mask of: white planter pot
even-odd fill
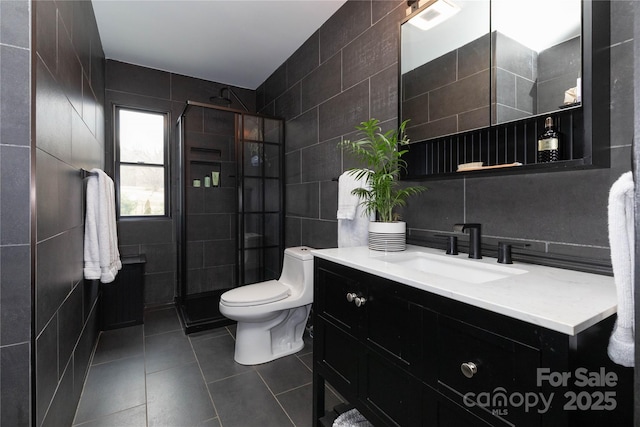
[[[406,248],[406,223],[401,221],[395,222],[372,222],[369,223],[368,244],[369,249],[380,251],[391,252],[404,251]]]

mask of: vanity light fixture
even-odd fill
[[[462,8],[450,0],[436,0],[408,22],[409,23],[425,31],[438,25],[458,13]],[[417,6],[419,8],[430,1],[429,0],[419,0]]]

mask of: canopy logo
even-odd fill
[[[618,381],[617,375],[602,368],[594,372],[584,368],[578,368],[572,372],[553,372],[548,368],[538,368],[536,386],[541,387],[548,385],[555,388],[560,387],[572,389],[563,393],[564,401],[563,410],[570,411],[580,410],[609,411],[613,410],[617,407],[616,392],[602,389],[606,387],[612,388],[616,386]],[[556,395],[555,391],[544,393],[539,391],[519,392],[509,392],[503,387],[497,387],[492,391],[478,393],[468,392],[463,397],[464,404],[468,407],[478,406],[491,411],[495,415],[506,416],[511,408],[524,408],[524,412],[537,411],[540,415],[548,412]],[[576,388],[584,389],[576,392]]]

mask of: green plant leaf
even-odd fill
[[[383,133],[378,120],[372,118],[355,127],[359,132],[360,139],[355,141],[345,140],[338,145],[354,155],[362,165],[360,168],[353,168],[348,171],[356,180],[366,178],[369,188],[358,188],[352,191],[353,195],[358,195],[367,215],[375,213],[380,221],[391,222],[395,220],[397,216],[394,212],[395,208],[406,205],[406,198],[424,192],[428,188],[421,186],[416,186],[400,188],[398,182],[401,172],[406,169],[406,161],[401,157],[409,151],[398,147],[410,143],[404,132],[408,120],[403,121],[397,130],[392,129]]]

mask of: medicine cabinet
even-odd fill
[[[421,0],[408,2],[407,17],[400,26],[399,118],[408,121],[407,134],[411,142],[406,158],[408,166],[404,179],[463,176],[471,174],[528,172],[590,167],[609,167],[609,111],[610,107],[609,72],[609,1],[567,0]],[[552,117],[561,136],[560,161],[549,163],[537,163],[537,143],[547,117]],[[481,163],[481,167],[459,171],[459,164]]]

